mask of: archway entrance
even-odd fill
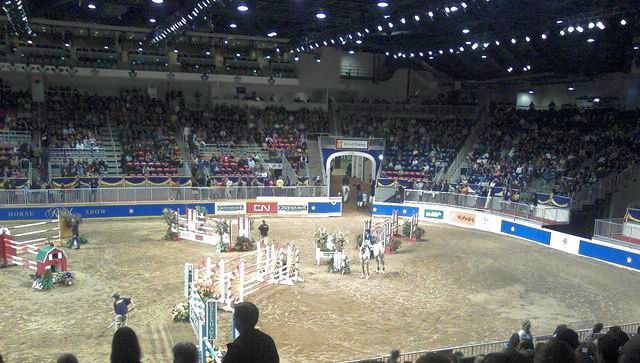
[[[343,209],[355,209],[357,204],[358,195],[357,194],[358,184],[362,191],[368,195],[371,195],[371,186],[375,183],[377,175],[377,164],[373,156],[367,153],[355,151],[339,151],[330,155],[326,161],[325,167],[328,179],[330,195],[333,197],[341,196],[343,190],[341,186],[345,184],[349,185],[350,191],[346,203],[343,204]]]

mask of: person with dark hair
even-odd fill
[[[269,227],[264,219],[263,221],[262,219],[262,224],[258,227],[258,231],[259,229],[261,239],[267,241],[268,237]]]
[[[572,348],[566,343],[560,340],[554,338],[547,343],[535,353],[534,359],[534,363],[576,363],[576,356]]]
[[[606,333],[612,335],[616,337],[620,342],[620,346],[622,346],[629,340],[629,336],[618,326],[614,326],[608,329],[610,330]]]
[[[177,343],[172,349],[173,357],[173,363],[198,363],[198,351],[197,347],[193,344],[189,342],[183,342],[181,343]]]
[[[506,350],[516,350],[518,347],[520,343],[520,339],[518,333],[514,333],[510,338],[506,344],[505,349]]]
[[[279,356],[273,339],[268,335],[255,328],[259,318],[259,309],[253,304],[248,302],[244,302],[236,305],[234,309],[233,320],[234,318],[235,328],[240,334],[232,343],[227,344],[228,349],[226,354],[223,358],[223,363],[243,363],[247,362],[258,363],[279,363]]]
[[[484,357],[481,362],[484,363],[530,363],[531,361],[525,356],[517,352],[509,351],[510,352],[496,353],[491,353]]]
[[[137,336],[131,328],[127,327],[120,327],[115,333],[113,337],[110,358],[110,363],[140,363],[142,354]]]
[[[432,353],[428,353],[417,359],[415,363],[450,363],[450,359],[445,356],[441,354],[430,352]]]
[[[56,363],[79,363],[78,359],[72,354],[70,353],[65,353],[61,355],[60,355],[57,360]]]
[[[629,340],[624,346],[622,352],[619,362],[622,363],[635,363],[640,362],[640,336],[635,336]]]
[[[603,335],[602,331],[603,327],[603,323],[596,323],[593,327],[591,332],[588,335],[586,341],[591,342],[595,340],[599,337]]]
[[[573,350],[577,349],[580,343],[578,335],[574,330],[570,329],[565,326],[564,328],[560,328],[554,335],[556,339],[564,342],[568,344]]]
[[[597,343],[597,348],[596,355],[598,363],[616,363],[618,359],[619,349],[622,346],[623,342],[613,334],[608,333],[598,338]]]

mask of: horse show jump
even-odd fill
[[[233,237],[232,233],[234,221],[208,217],[205,212],[201,212],[196,209],[187,208],[185,216],[181,216],[179,210],[173,211],[175,223],[171,227],[173,232],[177,233],[177,239],[187,240],[218,246],[225,245],[229,246],[233,245]],[[236,229],[236,237],[242,237],[251,240],[251,218],[244,216],[237,216],[235,221]]]
[[[4,268],[13,265],[22,266],[26,269],[34,271],[35,280],[32,287],[40,289],[44,287],[38,280],[42,279],[47,272],[56,273],[67,272],[67,257],[64,251],[57,246],[62,245],[64,236],[69,231],[61,217],[55,219],[10,227],[0,227],[0,259]],[[62,282],[62,280],[57,281],[54,277],[54,282]],[[67,276],[67,280],[71,277]]]
[[[234,305],[244,301],[245,297],[273,284],[291,285],[304,281],[300,273],[300,252],[298,248],[290,243],[280,246],[261,241],[257,245],[256,251],[245,253],[239,256],[231,258],[222,257],[214,264],[209,257],[197,267],[192,269],[194,287],[204,297],[212,298],[222,305],[225,310],[232,311]]]

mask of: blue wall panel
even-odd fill
[[[308,214],[318,214],[341,213],[342,209],[342,202],[337,201],[335,202],[308,202]]]
[[[84,218],[132,217],[161,216],[165,208],[174,209],[179,209],[183,212],[187,208],[194,208],[197,206],[205,207],[209,213],[215,213],[215,203],[204,203],[202,204],[138,204],[116,205],[75,206],[61,207],[30,207],[0,208],[0,221],[7,220],[36,220],[56,218],[58,211],[65,209],[81,215]]]
[[[547,245],[550,245],[551,233],[547,231],[540,230],[540,229],[519,224],[504,220],[503,220],[501,224],[501,232],[518,237],[524,238],[529,240]]]
[[[611,247],[605,246],[582,240],[580,240],[579,254],[585,256],[590,257],[609,262],[628,267],[636,269],[640,269],[640,255],[638,254],[616,249]]]
[[[410,217],[414,215],[419,213],[419,207],[412,207],[400,204],[393,205],[381,204],[373,204],[372,209],[372,214],[376,215],[391,216],[394,211],[398,211],[398,217]]]

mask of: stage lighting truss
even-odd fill
[[[168,38],[172,35],[176,33],[188,24],[192,24],[195,21],[210,8],[221,0],[199,0],[191,9],[180,15],[175,16],[172,22],[154,33],[151,39],[151,44],[156,44]]]
[[[25,35],[29,37],[36,36],[32,29],[27,15],[21,0],[3,0],[2,7],[12,28],[17,35]]]

